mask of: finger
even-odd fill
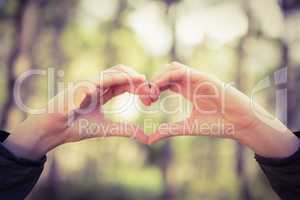
[[[176,82],[176,80],[179,84],[182,77],[183,79],[186,69],[185,67],[181,67],[175,66],[171,64],[169,64],[165,66],[167,69],[161,74],[154,78],[152,82],[150,83],[149,84],[149,94],[147,100],[148,103],[151,104],[159,99],[160,93],[168,89],[173,89],[177,91],[179,91],[170,84],[177,84]]]
[[[185,78],[186,70],[186,68],[177,68],[179,69],[170,70],[162,74],[157,78],[153,81],[159,88],[162,88],[168,85],[169,83],[174,82],[178,82],[182,80]]]
[[[186,68],[189,76],[190,76],[190,79],[188,79],[192,82],[207,81],[218,85],[223,83],[216,77],[210,74],[205,73],[201,71],[191,67],[189,67],[181,63],[177,62],[172,62],[172,65],[174,65],[178,67],[179,68]]]
[[[174,65],[171,63],[172,64],[167,64],[162,67],[163,70],[157,75],[155,77],[153,80],[154,82],[162,77],[164,74],[169,72],[172,71],[176,70],[181,68],[181,67]]]
[[[132,68],[122,65],[118,65],[112,68],[114,70],[120,71],[124,73],[130,77],[135,77],[135,78],[144,80],[146,79],[145,75],[139,73],[135,70]]]
[[[158,100],[159,99],[160,91],[160,90],[156,84],[152,83],[148,83],[149,85],[150,90],[149,93],[150,91],[149,97],[151,101],[151,103],[152,103]]]
[[[134,124],[114,122],[108,121],[107,123],[103,123],[104,129],[102,130],[105,130],[101,136],[106,137],[125,137],[134,139],[139,141],[143,143],[144,144],[148,144],[148,136],[146,136],[142,130],[136,125]]]
[[[155,80],[154,82],[160,90],[162,92],[168,89],[174,92],[181,94],[186,98],[190,100],[194,100],[193,99],[196,87],[197,92],[203,91],[201,93],[205,94],[213,90],[218,88],[222,85],[219,80],[206,74],[185,66],[177,62],[173,62],[172,65],[178,66],[165,73]]]
[[[211,76],[198,70],[196,70],[180,63],[176,62],[172,62],[171,65],[176,67],[172,68],[158,77],[154,82],[161,88],[165,88],[171,82],[183,82],[187,84],[196,83],[194,82],[208,81],[210,82],[219,84],[221,82],[216,78]]]
[[[129,84],[131,83],[133,84],[137,82],[144,82],[145,80],[145,76],[141,74],[138,73],[132,69],[129,68],[121,65],[114,67],[103,72],[98,80],[95,82],[98,87],[103,88],[108,88],[117,85]]]
[[[166,74],[173,74],[173,72],[178,70],[182,70],[182,71],[187,68],[185,67],[179,66],[171,64],[169,64],[165,66],[165,71],[157,76],[153,79],[153,82],[149,83],[149,94],[145,101],[146,101],[150,104],[151,104],[159,99],[160,92],[165,90],[168,89],[169,84],[158,84],[156,83],[160,83],[161,80],[165,80]],[[174,81],[176,78],[173,79]],[[172,81],[172,77],[171,79]],[[167,80],[166,82],[168,82]]]
[[[104,104],[110,100],[114,97],[118,96],[127,92],[132,94],[139,95],[143,95],[143,93],[140,88],[142,84],[138,83],[134,84],[126,84],[118,86],[111,87],[108,91],[103,97],[102,95],[101,103]]]
[[[146,76],[137,72],[137,71],[130,67],[120,64],[120,65],[115,66],[110,69],[114,69],[117,70],[122,71],[129,74],[133,76],[137,75],[143,77],[144,77]]]
[[[149,83],[147,82],[143,83],[145,84],[140,85],[139,89],[138,87],[139,98],[142,103],[146,106],[150,106],[151,104],[151,100],[149,95],[150,95],[151,90],[149,86]]]
[[[144,105],[149,106],[154,102],[158,100],[160,92],[158,87],[154,84],[149,82],[146,82],[142,85],[141,85],[139,97],[141,101]]]
[[[112,87],[126,85],[132,85],[133,89],[135,84],[136,85],[145,82],[145,76],[138,73],[132,69],[124,66],[123,65],[120,65],[113,67],[103,72],[98,80],[94,81],[95,86],[96,84],[96,89],[91,92],[85,92],[81,101],[80,106],[81,108],[90,104],[92,99],[100,102],[103,103],[104,98],[105,102],[115,96],[116,96],[114,90],[111,90]],[[121,92],[123,93],[127,90],[123,91]],[[95,98],[90,98],[93,97]]]
[[[148,143],[149,145],[157,142],[164,139],[176,136],[187,135],[189,135],[190,131],[188,125],[186,121],[182,121],[182,122],[171,123],[167,123],[161,124],[155,132],[155,133],[150,136],[149,135]]]
[[[192,100],[191,95],[192,97],[192,87],[187,85],[186,83],[182,82],[170,82],[170,83],[159,89],[159,94],[166,90],[169,90],[178,94],[182,95],[185,99],[190,100]]]

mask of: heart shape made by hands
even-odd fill
[[[191,102],[193,107],[190,116],[179,122],[174,122],[161,124],[154,133],[148,136],[136,125],[127,123],[114,122],[106,118],[102,112],[95,112],[96,114],[88,115],[88,119],[102,125],[106,129],[101,129],[106,136],[117,136],[132,137],[145,144],[153,144],[160,140],[173,136],[209,135],[228,138],[233,137],[235,130],[238,130],[249,127],[253,122],[253,116],[248,107],[249,103],[247,98],[232,87],[224,88],[224,84],[217,79],[206,74],[187,67],[179,63],[172,63],[165,72],[156,77],[151,83],[146,81],[144,76],[142,77],[128,68],[118,68],[117,73],[106,79],[100,84],[104,90],[100,92],[102,99],[96,102],[100,102],[100,111],[101,111],[101,106],[114,97],[127,92],[137,95],[145,106],[149,106],[158,100],[162,92],[169,90],[181,95],[186,99]],[[89,94],[81,103],[81,105],[89,104],[92,94]],[[120,72],[126,72],[127,78],[120,75]],[[225,90],[226,94],[222,94]]]

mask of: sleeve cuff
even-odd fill
[[[9,133],[5,131],[1,130],[0,131],[0,142],[4,142],[6,140],[9,135]]]
[[[260,156],[256,154],[255,153],[255,158],[260,164],[272,166],[284,166],[289,165],[296,162],[299,162],[300,158],[300,147],[294,154],[288,157],[284,158],[276,159],[278,158],[268,158]]]
[[[8,150],[0,143],[0,156],[7,159],[8,160],[12,161],[20,165],[30,167],[39,167],[43,166],[47,159],[46,156],[43,156],[41,159],[34,161],[22,158],[20,158],[16,156]]]

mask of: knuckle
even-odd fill
[[[121,70],[123,65],[122,64],[118,64],[108,69],[109,70],[119,70],[117,71]]]
[[[127,69],[128,68],[124,65],[122,64],[118,64],[120,65],[117,65],[117,69],[121,70],[122,71],[126,71]]]
[[[183,66],[183,65],[175,61],[171,62],[171,65],[175,68],[182,68]]]

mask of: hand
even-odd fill
[[[256,114],[265,115],[268,113],[262,108],[254,103],[246,96],[231,86],[225,84],[216,78],[183,65],[179,63],[173,62],[167,71],[154,80],[154,84],[159,88],[161,92],[167,89],[182,95],[188,100],[192,102],[193,108],[190,117],[181,122],[162,124],[153,135],[150,136],[148,143],[152,144],[162,139],[174,136],[187,135],[206,135],[234,139],[248,146],[260,155],[274,157],[284,157],[290,155],[298,149],[299,145],[299,141],[279,120],[275,119],[267,124]]]
[[[153,143],[163,138],[172,136],[183,135],[210,135],[222,137],[234,137],[235,131],[250,128],[254,125],[255,119],[252,114],[251,110],[249,106],[250,102],[248,98],[244,95],[231,87],[229,87],[217,79],[213,77],[190,68],[179,63],[173,62],[167,71],[154,80],[154,84],[159,88],[160,92],[169,89],[174,92],[181,94],[188,100],[192,102],[193,108],[190,117],[181,122],[174,123],[162,124],[148,142]],[[220,123],[223,125],[220,129],[211,131],[210,127]]]
[[[133,124],[129,124],[114,122],[106,118],[102,111],[102,105],[114,97],[126,92],[138,94],[143,99],[143,94],[147,93],[147,87],[144,76],[127,67],[121,66],[116,66],[104,71],[98,81],[80,83],[59,94],[49,101],[48,108],[53,108],[46,113],[30,116],[10,133],[12,133],[4,143],[4,146],[17,156],[34,160],[39,158],[58,145],[69,142],[74,142],[93,137],[110,136],[135,137],[142,142],[147,143],[147,138],[139,128]],[[89,124],[97,125],[99,129],[97,133],[89,129]]]

